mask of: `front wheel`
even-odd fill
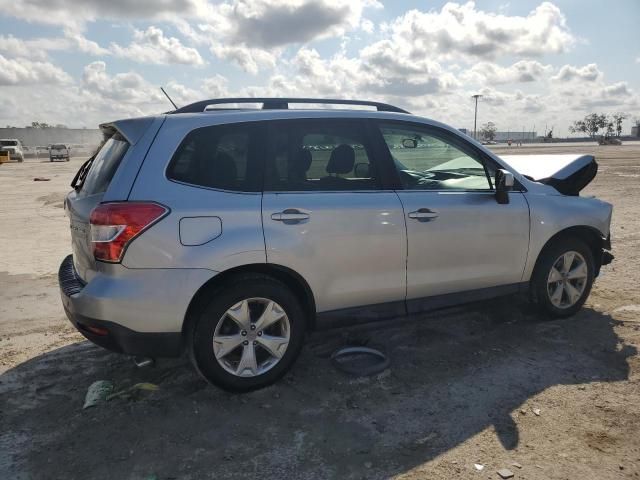
[[[206,380],[226,390],[240,392],[262,388],[275,382],[289,370],[299,353],[303,342],[306,320],[299,301],[284,284],[272,278],[260,275],[250,275],[236,278],[222,288],[211,293],[211,300],[196,317],[189,344],[191,360],[198,371]]]
[[[594,279],[594,263],[592,250],[583,241],[573,238],[566,238],[558,241],[545,248],[541,254],[533,275],[531,285],[532,297],[534,301],[546,314],[556,318],[565,318],[573,315],[578,312],[585,302],[590,292]]]

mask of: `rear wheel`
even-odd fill
[[[212,292],[211,299],[194,320],[189,348],[192,362],[201,375],[211,383],[230,391],[248,391],[264,387],[275,382],[289,370],[299,353],[303,342],[306,320],[299,302],[287,287],[278,281],[266,276],[251,275],[236,278],[223,288]]]
[[[582,240],[574,238],[560,239],[548,247],[542,252],[532,278],[532,298],[546,314],[556,318],[564,318],[574,315],[582,307],[590,292],[594,278],[594,263],[592,251]]]

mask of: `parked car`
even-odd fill
[[[0,149],[9,152],[10,160],[16,160],[19,162],[24,162],[24,150],[21,142],[17,139],[0,139]]]
[[[50,163],[57,160],[70,161],[70,149],[67,145],[63,144],[53,144],[49,146],[49,157]]]
[[[622,141],[618,137],[608,136],[601,136],[598,140],[598,144],[601,145],[622,145]]]
[[[162,358],[187,352],[196,369],[209,381],[228,390],[245,391],[270,385],[290,369],[302,346],[305,333],[315,328],[390,318],[506,294],[526,293],[546,316],[569,317],[581,308],[601,267],[611,261],[609,228],[613,206],[596,198],[580,197],[579,192],[596,175],[597,163],[589,155],[502,159],[469,137],[448,126],[382,103],[311,99],[220,99],[197,102],[164,115],[116,121],[100,126],[109,139],[79,171],[64,202],[71,226],[73,254],[63,260],[59,273],[62,302],[69,319],[86,338],[106,348],[133,355]],[[378,110],[288,110],[288,102],[370,105]],[[214,105],[239,102],[262,102],[263,109],[211,110]]]

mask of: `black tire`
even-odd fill
[[[265,275],[249,274],[234,277],[222,287],[208,293],[210,301],[204,303],[191,320],[186,340],[190,358],[197,371],[209,382],[225,390],[235,392],[245,392],[265,387],[277,381],[290,369],[300,352],[303,343],[306,327],[305,313],[298,299],[282,282]],[[259,297],[275,301],[283,308],[289,320],[289,343],[283,356],[274,366],[262,374],[250,377],[239,377],[225,370],[215,357],[213,349],[213,337],[217,325],[227,310],[243,299]]]
[[[542,313],[552,318],[566,318],[575,315],[582,307],[589,295],[594,279],[594,262],[592,250],[585,242],[578,238],[572,237],[561,238],[544,248],[539,257],[531,279],[531,300],[538,306]],[[570,251],[577,252],[584,258],[587,270],[586,284],[578,300],[572,305],[561,309],[552,303],[549,291],[548,280],[551,269],[560,256]]]

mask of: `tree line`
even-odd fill
[[[594,139],[600,136],[604,136],[605,138],[618,137],[622,136],[623,124],[624,120],[630,116],[627,113],[621,112],[610,114],[604,114],[592,113],[587,115],[582,119],[574,121],[568,130],[572,133],[583,133]],[[481,126],[479,132],[481,138],[485,140],[492,141],[495,139],[497,128],[495,123],[490,121]],[[550,140],[553,138],[553,128],[545,133],[545,137]],[[636,125],[640,126],[640,119],[635,121]]]
[[[611,114],[601,114],[593,113],[586,115],[583,119],[575,121],[569,129],[571,133],[584,133],[593,139],[603,134],[605,138],[614,137],[620,137],[622,134],[622,123],[629,116],[623,112]]]

